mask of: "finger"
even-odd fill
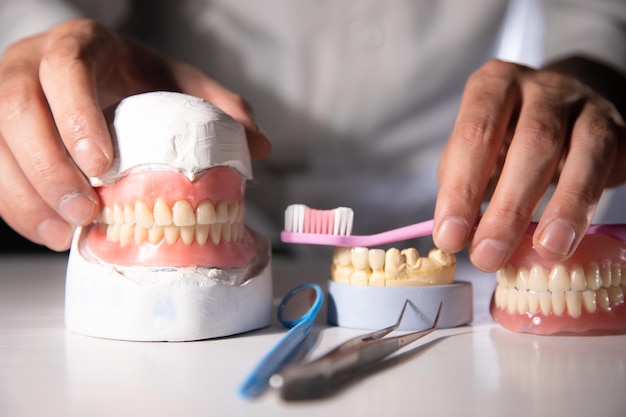
[[[245,129],[250,153],[253,160],[261,160],[266,158],[269,154],[271,150],[271,145],[266,135],[257,124],[254,119],[251,107],[242,97],[230,91],[214,80],[207,76],[199,70],[186,64],[176,62],[172,62],[173,73],[178,84],[184,92],[198,96],[210,102],[221,109],[243,125]]]
[[[109,33],[95,23],[85,20],[69,22],[54,29],[50,34],[41,62],[39,73],[40,81],[62,141],[76,163],[87,176],[99,176],[109,168],[113,153],[111,141],[107,125],[101,110],[96,88],[97,79],[111,71],[110,67],[115,59],[111,56],[112,46],[115,42]]]
[[[14,230],[35,243],[43,244],[56,251],[60,251],[68,249],[70,245],[73,231],[72,227],[44,202],[23,174],[4,141],[0,139],[0,176],[5,179],[10,177],[11,181],[0,181],[0,215]]]
[[[440,171],[440,189],[437,199],[434,219],[435,225],[433,237],[436,245],[443,250],[450,252],[456,252],[462,249],[467,243],[478,215],[485,191],[502,146],[518,95],[516,87],[511,81],[513,68],[497,61],[493,61],[485,66],[483,70],[472,76],[468,81],[454,129],[445,151]]]
[[[475,232],[470,245],[470,259],[475,266],[485,271],[494,271],[502,267],[519,244],[530,222],[536,206],[553,178],[562,155],[568,128],[568,115],[571,110],[562,95],[562,88],[553,87],[534,81],[524,83],[524,102],[521,109],[517,126],[501,174],[490,202]]]
[[[589,102],[584,108],[574,125],[571,135],[569,150],[554,193],[544,211],[533,237],[533,243],[536,251],[542,256],[549,259],[563,259],[569,257],[580,241],[590,223],[609,175],[616,160],[619,134],[619,127],[601,107]]]
[[[43,93],[38,85],[37,68],[30,59],[28,54],[22,55],[27,49],[11,50],[9,58],[11,63],[0,67],[0,134],[21,170],[28,181],[45,202],[69,223],[76,226],[88,223],[96,216],[97,196],[84,177],[68,157],[65,149],[59,138]]]

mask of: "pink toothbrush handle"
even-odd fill
[[[282,231],[281,236],[281,240],[286,243],[324,245],[329,246],[360,247],[376,246],[426,236],[432,234],[433,228],[433,220],[426,221],[379,233],[370,235],[339,235],[308,233],[296,233]],[[586,234],[602,233],[622,241],[626,242],[626,224],[598,224],[589,226]],[[538,224],[534,222],[530,224],[528,231],[532,233]]]
[[[338,235],[307,233],[294,233],[282,231],[281,236],[281,241],[288,243],[293,243],[352,247],[363,246],[361,247],[375,246],[426,236],[432,234],[433,228],[433,219],[419,223],[410,225],[376,234],[368,235]]]

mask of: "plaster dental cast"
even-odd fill
[[[270,244],[266,239],[244,225],[245,216],[244,193],[246,181],[253,177],[244,128],[232,118],[204,100],[179,93],[153,92],[128,97],[105,113],[109,121],[115,149],[115,161],[104,175],[90,178],[100,197],[102,208],[94,224],[76,229],[69,258],[66,289],[66,325],[70,330],[89,335],[106,338],[147,341],[185,341],[226,336],[270,325],[272,294]]]

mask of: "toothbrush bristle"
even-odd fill
[[[342,235],[350,235],[352,232],[352,227],[354,215],[352,209],[345,207],[340,207],[329,210],[319,210],[310,208],[302,204],[294,204],[287,207],[285,211],[285,231],[295,233],[304,233]]]

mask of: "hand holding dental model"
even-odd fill
[[[453,253],[469,245],[471,258],[478,268],[493,272],[506,264],[521,241],[539,199],[550,182],[558,174],[558,186],[541,219],[533,240],[542,257],[565,258],[573,252],[588,226],[601,192],[607,186],[623,183],[626,176],[625,124],[618,111],[624,112],[624,76],[588,58],[565,59],[541,70],[491,59],[468,79],[455,126],[441,162],[440,187],[434,219],[434,237],[437,247]],[[73,227],[90,224],[96,217],[101,203],[85,177],[103,175],[113,163],[113,149],[101,109],[129,95],[154,90],[178,90],[210,101],[244,125],[253,160],[267,156],[270,147],[241,99],[195,68],[155,53],[139,43],[118,34],[91,20],[70,20],[40,34],[15,43],[6,50],[0,63],[0,174],[12,180],[0,182],[0,215],[17,231],[32,240],[60,251],[68,248]],[[489,207],[473,233],[481,202],[490,195],[490,181],[495,186]],[[407,188],[405,194],[421,192]]]

